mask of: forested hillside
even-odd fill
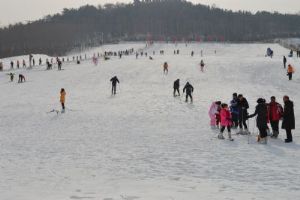
[[[40,20],[23,24],[16,24],[0,29],[0,57],[5,57],[15,55],[33,53],[43,53],[51,55],[61,55],[74,48],[83,48],[92,46],[96,46],[102,43],[115,42],[121,40],[144,40],[177,41],[181,40],[192,41],[228,41],[241,42],[270,40],[275,38],[294,37],[300,36],[300,16],[275,13],[261,12],[254,14],[245,11],[235,12],[218,8],[198,4],[196,5],[189,2],[178,0],[145,1],[141,2],[137,0],[133,3],[127,4],[108,4],[96,7],[92,6],[85,6],[78,9],[65,9],[62,13],[46,17]]]

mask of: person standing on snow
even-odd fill
[[[220,116],[221,105],[221,101],[215,101],[217,102],[213,102],[210,107],[208,114],[210,118],[210,124],[212,129],[219,128],[218,126],[219,122],[217,121],[219,121],[218,116]]]
[[[24,59],[23,60],[23,68],[26,68],[26,63]]]
[[[225,139],[223,133],[225,129],[226,128],[227,128],[228,134],[228,138],[230,141],[234,141],[233,140],[231,136],[231,131],[232,121],[230,112],[228,108],[228,105],[226,104],[222,104],[221,107],[220,116],[221,124],[221,128],[220,132],[218,136],[219,139]]]
[[[248,129],[247,122],[246,124],[248,113],[249,105],[247,99],[241,94],[239,94],[238,97],[238,108],[239,118],[239,122],[240,132],[239,130],[238,134],[249,134]]]
[[[15,68],[14,67],[14,62],[12,60],[10,64],[11,65],[11,69]]]
[[[257,116],[256,123],[257,121],[257,127],[259,130],[259,135],[258,142],[262,143],[263,144],[267,144],[267,134],[268,124],[267,126],[268,120],[268,110],[265,99],[259,98],[257,101],[258,105],[256,106],[255,113],[253,114],[248,116],[248,118],[251,118]]]
[[[173,92],[173,96],[176,97],[176,91],[178,94],[179,97],[180,95],[180,89],[179,91],[180,87],[180,79],[177,79],[174,83],[173,87],[174,91]]]
[[[294,130],[295,128],[295,122],[294,109],[294,105],[292,101],[291,102],[288,96],[284,96],[283,99],[284,103],[283,120],[282,125],[282,129],[285,129],[286,131],[287,140],[286,138],[285,141],[287,143],[293,142],[293,139],[291,130]]]
[[[13,82],[14,78],[14,74],[12,73],[7,74],[10,76],[10,81]]]
[[[202,59],[200,63],[201,71],[204,72],[204,68],[205,64],[203,60]]]
[[[292,76],[294,72],[294,69],[290,63],[288,66],[287,73],[287,74],[289,78],[289,80],[292,80]]]
[[[167,62],[165,62],[163,66],[163,70],[164,74],[168,74],[168,67],[169,67]]]
[[[283,61],[284,69],[286,68],[287,59],[284,55],[283,57]]]
[[[116,75],[115,77],[114,75],[113,79],[112,77],[110,81],[112,82],[112,95],[116,95],[116,89],[117,83],[120,83]]]
[[[192,104],[193,100],[192,94],[194,90],[193,86],[188,82],[187,82],[183,90],[183,93],[187,92],[186,93],[186,101],[184,102],[188,102],[188,98],[189,96]]]
[[[273,135],[272,133],[272,138],[277,138],[279,134],[279,122],[281,118],[283,113],[283,109],[281,105],[280,104],[276,102],[276,98],[273,95],[271,98],[271,101],[268,106],[268,118],[269,118],[272,129]]]
[[[62,111],[60,112],[64,113],[65,111],[65,99],[66,93],[64,88],[62,88],[60,92],[60,102],[62,107]]]
[[[238,98],[237,93],[234,93],[233,96],[233,98],[230,103],[230,110],[232,118],[232,123],[233,121],[232,125],[234,125],[231,127],[236,129],[239,125],[239,117],[238,102]]]

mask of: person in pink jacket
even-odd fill
[[[223,133],[224,131],[226,127],[228,131],[228,137],[230,141],[234,141],[233,140],[231,136],[231,132],[232,120],[231,114],[228,108],[228,105],[226,104],[222,104],[221,107],[220,115],[221,119],[221,129],[220,133],[218,137],[220,139],[225,139],[223,135]]]
[[[210,124],[212,129],[218,128],[217,117],[218,113],[219,114],[221,102],[219,101],[215,102],[214,101],[210,107],[208,114],[211,120],[210,119]]]

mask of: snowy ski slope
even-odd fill
[[[153,62],[144,56],[136,59],[134,55],[120,59],[116,57],[108,61],[101,60],[99,65],[95,66],[91,61],[84,61],[80,66],[73,63],[63,64],[64,71],[45,71],[45,67],[36,67],[31,70],[13,70],[15,74],[23,73],[28,81],[22,84],[9,83],[8,70],[0,73],[0,89],[1,93],[0,108],[0,200],[83,200],[87,199],[104,200],[216,200],[220,199],[235,200],[267,200],[300,199],[300,153],[299,124],[300,109],[298,101],[300,97],[298,70],[294,76],[294,80],[289,82],[282,65],[282,56],[287,55],[289,51],[276,44],[216,44],[210,43],[185,45],[163,44],[158,43],[146,49],[149,55],[156,51]],[[233,92],[243,93],[250,103],[250,114],[254,111],[257,97],[270,98],[273,94],[282,104],[282,96],[288,94],[295,103],[296,125],[297,129],[294,133],[294,144],[284,144],[285,133],[282,129],[278,140],[269,139],[269,145],[260,145],[255,142],[257,131],[254,127],[254,119],[250,120],[250,129],[253,133],[248,144],[248,137],[233,135],[234,142],[217,140],[216,133],[209,128],[208,108],[213,100],[229,102]],[[172,95],[173,80],[181,78],[181,86],[188,80],[195,88],[193,104],[186,104],[183,97],[174,99]],[[120,45],[110,45],[87,51],[90,57],[94,52],[108,50],[122,50],[128,48],[143,48],[144,44],[127,43]],[[66,104],[66,114],[46,113],[54,109],[60,109],[59,92],[63,86],[67,91]],[[109,79],[115,75],[119,77],[121,84],[118,88],[118,94],[112,98]],[[267,47],[271,47],[276,55],[273,59],[264,57]],[[169,63],[169,74],[164,77],[162,65],[165,61]],[[199,65],[201,58],[206,64],[205,72],[201,73]],[[288,60],[298,69],[300,60],[293,58]],[[180,55],[173,55],[174,49],[180,49]],[[165,50],[165,56],[159,55],[159,50]],[[195,57],[190,56],[191,50],[195,50]],[[1,60],[5,63],[9,63],[11,58]],[[200,57],[201,49],[204,55]]]

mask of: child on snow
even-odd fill
[[[221,107],[220,115],[221,123],[221,130],[219,135],[218,136],[219,139],[225,139],[223,135],[223,133],[225,129],[226,127],[228,131],[228,136],[229,140],[233,141],[233,139],[231,137],[231,129],[232,123],[231,114],[230,112],[227,104],[222,104]]]
[[[65,112],[65,99],[66,93],[64,88],[62,88],[60,92],[60,101],[62,108],[62,113]]]
[[[218,126],[220,121],[220,117],[219,113],[221,108],[220,109],[221,102],[219,101],[215,102],[213,102],[209,110],[209,113],[208,113],[211,120],[210,123],[212,129],[219,128]]]

